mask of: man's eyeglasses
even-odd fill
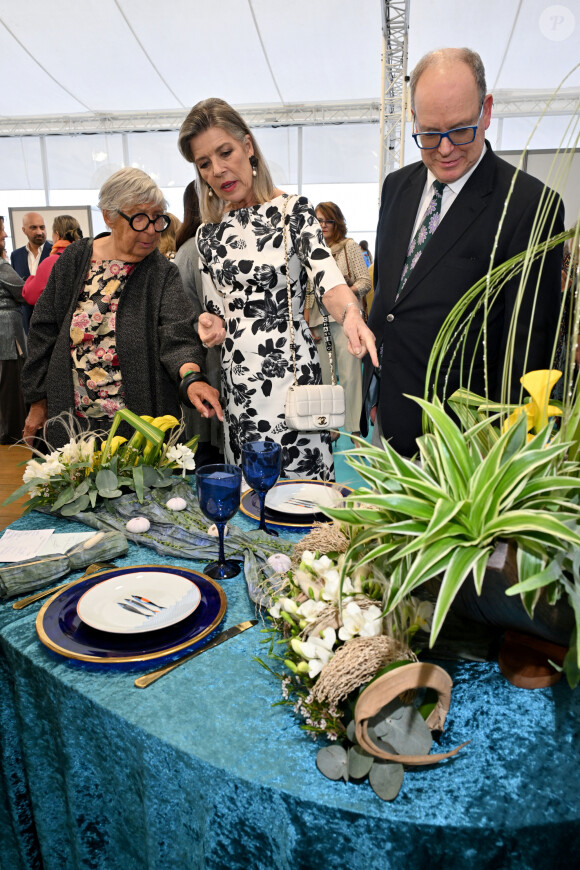
[[[335,220],[325,219],[322,218],[318,220],[321,226],[326,225],[333,225],[335,224]]]
[[[456,128],[445,132],[417,132],[412,134],[413,139],[419,148],[423,150],[432,150],[438,148],[443,138],[448,138],[453,145],[467,145],[474,141],[480,120],[481,120],[484,107],[482,103],[481,111],[475,125]]]
[[[150,224],[153,224],[155,232],[160,233],[167,229],[171,222],[169,216],[164,214],[152,219],[146,213],[138,213],[130,217],[117,209],[118,214],[126,220],[134,231],[139,232],[147,230]]]

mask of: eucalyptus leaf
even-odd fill
[[[73,516],[85,510],[89,505],[90,501],[89,496],[85,494],[74,501],[64,505],[60,510],[61,514],[64,516]]]
[[[142,474],[143,486],[146,488],[150,488],[158,485],[158,481],[160,480],[161,476],[159,472],[155,467],[146,465],[139,466],[142,470]]]
[[[368,774],[373,764],[373,756],[370,755],[359,746],[356,745],[349,748],[348,753],[348,775],[350,779],[362,779]]]
[[[382,800],[389,801],[394,800],[397,796],[402,786],[404,774],[404,769],[402,764],[374,759],[369,775],[369,782],[374,791]]]
[[[342,746],[334,745],[321,748],[317,754],[316,760],[316,764],[320,772],[328,778],[335,781],[341,778],[348,782],[348,758],[346,750]]]
[[[346,736],[349,741],[353,744],[357,744],[355,729],[356,728],[354,719],[351,719],[348,724],[346,728]]]
[[[62,506],[75,501],[77,496],[75,488],[72,485],[65,488],[60,494],[53,504],[51,509],[55,511],[61,508]]]
[[[118,489],[106,489],[98,488],[98,495],[103,498],[110,499],[116,498],[122,495],[122,490]]]
[[[433,742],[431,732],[417,708],[411,705],[404,705],[399,701],[395,700],[380,711],[369,723],[377,736],[378,740],[372,740],[382,749],[381,742],[392,748],[393,753],[403,755],[425,755],[429,753]]]
[[[88,493],[90,485],[90,480],[86,477],[76,488],[76,496],[80,496]]]
[[[97,474],[95,478],[95,482],[98,490],[112,490],[117,488],[117,475],[112,471],[108,469],[101,469]]]

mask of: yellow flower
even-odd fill
[[[121,436],[114,436],[111,442],[110,447],[110,455],[114,455],[117,450],[121,444],[127,441],[127,439]]]
[[[506,420],[503,427],[504,432],[516,423],[523,412],[527,417],[527,431],[531,433],[532,429],[536,434],[547,424],[549,417],[562,415],[561,409],[548,403],[550,394],[554,386],[561,377],[561,372],[557,370],[537,370],[525,374],[520,380],[523,386],[531,396],[531,400],[515,409]]]

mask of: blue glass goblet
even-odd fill
[[[278,480],[281,470],[281,448],[278,443],[270,441],[251,441],[242,446],[242,468],[245,479],[258,495],[260,504],[260,522],[259,529],[271,535],[278,535],[277,531],[267,528],[265,521],[265,498],[268,491]]]
[[[209,577],[219,580],[232,577],[239,573],[241,567],[240,563],[234,560],[226,560],[224,550],[224,534],[226,521],[234,516],[239,507],[241,495],[241,470],[237,466],[226,464],[215,464],[205,466],[196,471],[197,493],[200,507],[205,516],[217,525],[219,537],[219,554],[217,562],[212,562],[205,566],[204,571]]]

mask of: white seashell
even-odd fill
[[[130,532],[136,534],[140,534],[148,531],[150,527],[150,521],[145,517],[135,517],[126,522],[126,529]]]
[[[181,497],[173,497],[167,501],[166,506],[169,510],[179,511],[184,510],[187,506],[186,500]]]
[[[218,529],[216,524],[212,524],[208,529],[208,534],[212,536],[218,537],[219,535]],[[229,527],[226,523],[224,531],[224,537],[228,535],[229,531]]]
[[[280,553],[273,553],[267,560],[268,564],[277,572],[281,574],[288,572],[291,565],[291,559],[286,554]]]

